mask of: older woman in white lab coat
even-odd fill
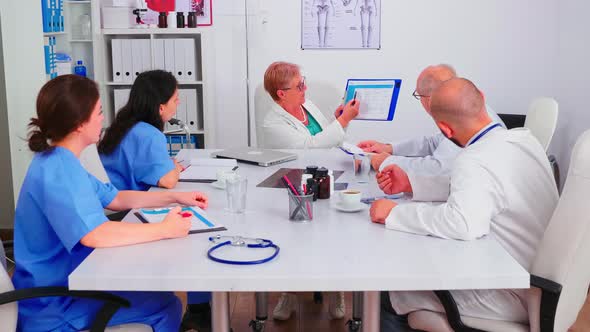
[[[267,68],[264,78],[264,85],[265,89],[273,99],[275,103],[269,113],[265,116],[263,128],[265,147],[270,148],[327,148],[341,145],[345,134],[344,128],[348,126],[349,122],[357,116],[359,111],[359,102],[350,101],[346,106],[339,105],[334,114],[335,120],[329,121],[313,103],[305,98],[305,93],[307,89],[304,78],[301,74],[298,65],[284,62],[274,62]]]

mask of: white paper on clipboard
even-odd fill
[[[393,120],[401,83],[401,79],[348,79],[347,84],[345,98],[345,104],[355,97],[360,103],[359,115],[354,120],[364,120],[389,121]]]

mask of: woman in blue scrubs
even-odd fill
[[[115,119],[98,145],[100,157],[111,182],[118,190],[148,190],[152,185],[170,189],[175,187],[183,167],[168,155],[166,138],[163,132],[164,124],[174,116],[179,102],[178,95],[177,81],[172,73],[161,70],[154,70],[141,73],[134,81],[127,104],[118,112]],[[188,306],[182,324],[184,330],[194,329],[201,331],[208,331],[211,326],[211,311],[209,302],[211,297],[210,292],[188,292],[187,297]]]
[[[103,118],[97,85],[92,81],[83,77],[72,75],[63,75],[51,80],[43,86],[37,98],[37,118],[31,118],[28,145],[35,155],[29,167],[21,189],[15,213],[14,239],[16,266],[13,281],[17,289],[44,286],[68,286],[68,276],[95,248],[119,246],[187,236],[190,226],[190,219],[181,217],[179,207],[172,210],[161,224],[140,224],[108,221],[102,209],[121,210],[149,206],[165,206],[174,203],[207,207],[207,197],[200,193],[119,191],[110,184],[103,184],[82,167],[78,158],[84,148],[99,141]],[[102,304],[89,299],[76,299],[69,297],[50,297],[19,301],[18,331],[76,331],[87,329]],[[181,304],[176,296],[169,292],[112,292],[131,301],[131,308],[123,308],[116,312],[108,325],[115,325],[134,322],[148,324],[156,331],[178,331],[181,313]]]
[[[174,116],[179,102],[176,78],[169,72],[158,70],[142,72],[134,81],[127,104],[117,112],[115,119],[98,145],[98,149],[101,160],[112,184],[119,190],[148,190],[152,185],[170,189],[174,187],[178,181],[182,166],[168,156],[166,137],[163,133],[164,124]]]

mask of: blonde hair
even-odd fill
[[[300,68],[298,65],[286,62],[274,62],[269,66],[265,72],[264,77],[264,86],[265,90],[269,93],[273,100],[278,101],[279,99],[277,91],[281,89],[288,88],[287,84],[288,85],[292,79],[300,73]]]

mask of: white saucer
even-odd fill
[[[354,206],[345,206],[340,202],[338,202],[332,206],[336,209],[343,212],[356,212],[364,210],[367,206],[366,204],[359,202],[358,205]]]
[[[225,184],[220,183],[222,182],[216,181],[211,183],[210,184],[210,185],[217,189],[223,190],[227,188],[226,187]]]

